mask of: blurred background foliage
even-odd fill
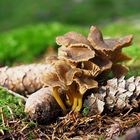
[[[23,1],[15,0],[0,0],[0,65],[12,65],[15,63],[30,63],[43,56],[47,52],[47,47],[57,47],[55,43],[55,37],[59,35],[63,34],[71,30],[80,32],[87,35],[90,26],[93,25],[99,26],[103,32],[106,37],[117,37],[128,34],[134,34],[135,36],[133,51],[138,58],[139,54],[139,48],[140,26],[139,28],[140,18],[140,0],[116,0],[118,1],[110,0],[73,0],[69,1],[63,0],[57,1],[59,0],[21,0]],[[129,49],[125,51],[131,55],[132,50],[130,51]]]
[[[23,1],[15,0],[0,0],[0,30],[7,30],[11,28],[28,24],[34,24],[40,22],[57,21],[70,24],[86,25],[99,23],[106,24],[115,20],[126,17],[126,16],[130,16],[139,14],[140,8],[140,1],[138,0],[116,0],[118,1],[110,0],[73,0],[69,1],[63,0],[57,1],[59,0],[21,0]]]

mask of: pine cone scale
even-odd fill
[[[127,110],[131,108],[138,108],[140,105],[140,77],[132,77],[126,80],[125,81],[124,77],[119,78],[121,79],[114,78],[110,80],[107,81],[107,84],[108,85],[99,87],[99,92],[96,93],[95,96],[97,99],[98,100],[103,101],[105,105],[103,107],[103,111],[106,110],[107,110],[110,112],[119,113]],[[97,102],[95,101],[91,108],[94,106],[97,106],[96,110],[96,113],[102,113],[98,108],[99,108]],[[91,94],[88,98],[89,105],[91,100]],[[93,113],[95,113],[94,111],[92,109]],[[95,107],[94,108],[95,110]]]

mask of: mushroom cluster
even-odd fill
[[[96,79],[100,76],[107,75],[111,71],[117,78],[127,73],[128,69],[124,66],[117,62],[125,61],[126,60],[130,60],[130,57],[121,52],[122,48],[131,45],[132,39],[132,34],[121,38],[115,39],[103,39],[102,34],[98,28],[94,26],[92,26],[88,35],[88,38],[79,33],[75,32],[69,32],[62,36],[58,36],[56,39],[56,43],[61,46],[58,50],[58,57],[51,57],[47,59],[47,63],[51,63],[51,71],[45,75],[43,81],[46,86],[52,86],[53,90],[52,94],[62,109],[66,111],[65,105],[59,96],[61,92],[65,93],[69,101],[72,106],[72,110],[77,111],[81,111],[82,105],[83,95],[90,89],[98,88],[98,82]]]

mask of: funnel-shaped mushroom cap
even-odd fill
[[[94,80],[94,79],[90,77],[85,77],[87,76],[83,75],[79,77],[75,77],[74,80],[77,84],[78,86],[78,90],[81,95],[83,95],[86,91],[90,89],[97,88],[98,86],[98,82]]]
[[[43,82],[45,86],[58,87],[62,87],[64,90],[66,88],[66,84],[65,86],[64,82],[60,81],[60,78],[56,72],[49,72],[51,73],[46,73],[46,75],[44,75],[44,77]]]
[[[112,71],[115,77],[120,78],[122,76],[126,75],[128,71],[128,68],[120,64],[114,64],[112,67]]]
[[[128,35],[130,36],[126,36],[119,39],[110,39],[106,40],[108,39],[105,40],[106,44],[108,44],[108,46],[112,46],[110,45],[114,46],[114,49],[111,51],[106,53],[109,55],[110,59],[113,63],[117,63],[118,62],[131,60],[131,57],[128,56],[121,52],[121,50],[123,47],[127,47],[127,46],[131,45],[132,37],[132,35]]]
[[[99,55],[98,55],[92,59],[92,62],[99,66],[100,70],[100,74],[101,73],[104,71],[111,69],[112,65],[112,62],[106,57],[102,55],[102,57]]]
[[[59,59],[63,59],[68,60],[73,62],[77,62],[75,63],[83,61],[87,61],[95,56],[95,54],[94,50],[90,50],[92,49],[88,46],[84,44],[75,44],[73,45],[72,45],[68,47],[67,48],[63,46],[64,47],[60,47],[58,51],[58,55]]]
[[[65,81],[65,75],[68,70],[69,70],[70,66],[66,64],[64,64],[64,62],[60,60],[56,60],[52,65],[51,64],[52,70],[44,75],[44,77],[43,81],[46,86],[57,87],[61,87],[65,89],[66,87],[65,83],[64,85]]]
[[[68,85],[72,84],[74,76],[77,75],[81,75],[82,71],[79,69],[75,67],[75,69],[73,65],[71,67],[71,63],[67,62],[69,61],[59,60],[55,65],[55,71],[56,71],[58,76],[59,76],[60,81],[61,81],[67,85]]]
[[[106,45],[103,39],[102,33],[101,32],[97,27],[93,26],[91,26],[89,34],[87,39],[89,40],[92,46],[95,50],[100,50],[101,51],[105,50],[109,50],[109,49],[107,45],[107,43]]]
[[[80,73],[82,72],[78,70],[80,69],[76,69],[75,67],[75,69],[71,66],[69,62],[62,60],[57,60],[56,62],[52,64],[52,70],[44,75],[44,77],[43,81],[46,86],[57,87],[61,87],[63,89],[67,90],[67,85],[69,85],[73,82],[73,78],[75,75],[76,74]]]
[[[117,49],[122,49],[124,47],[130,46],[132,42],[133,36],[134,35],[129,35],[119,38],[111,39],[107,39],[103,40],[105,41],[105,44],[107,44],[111,51],[112,49],[113,51]]]
[[[80,66],[80,68],[85,76],[89,76],[90,78],[90,76],[95,77],[100,73],[100,67],[94,63],[90,61],[83,61],[85,62],[81,62],[79,68]]]
[[[120,49],[127,46],[131,45],[132,40],[133,36],[131,35],[126,36],[121,38],[115,39],[103,39],[102,33],[100,31],[97,27],[93,26],[90,28],[90,32],[88,36],[88,40],[89,40],[93,48],[98,51],[103,53],[108,56],[108,55],[112,54],[113,51]]]
[[[71,45],[78,44],[85,44],[89,46],[90,46],[90,42],[88,41],[86,37],[79,33],[75,32],[69,32],[67,33],[62,36],[60,36],[56,37],[56,43],[59,45],[67,47]]]
[[[83,69],[79,68],[78,68],[71,66],[69,62],[64,60],[56,60],[56,62],[52,64],[52,69],[48,74],[47,72],[45,76],[44,74],[44,78],[43,81],[46,86],[57,87],[59,87],[64,90],[67,90],[70,85],[75,81],[77,83],[79,90],[80,93],[83,94],[87,91],[86,90],[97,87],[98,85],[98,84],[93,78],[97,76],[100,70],[98,66],[95,64],[89,61],[87,62],[83,62]]]
[[[86,38],[86,37],[78,33],[74,32],[70,32],[64,35],[65,36],[60,36],[56,38],[56,41],[58,45],[63,45],[59,48],[58,52],[58,56],[60,59],[64,59],[74,62],[86,61],[94,57],[95,55],[94,49],[93,51],[91,45],[90,47],[90,43]]]
[[[117,53],[112,54],[111,62],[112,61],[114,63],[125,61],[131,60],[131,57],[128,56],[120,51],[115,52]]]

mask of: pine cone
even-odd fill
[[[140,76],[136,77],[137,78],[132,77],[126,80],[125,81],[124,77],[118,78],[120,79],[115,78],[108,80],[106,86],[101,86],[96,94],[92,94],[85,100],[84,105],[86,107],[88,106],[90,109],[90,114],[94,113],[94,114],[98,113],[102,113],[104,111],[116,113],[118,113],[129,110],[130,109],[136,108],[138,109],[140,105]]]
[[[43,88],[39,90],[31,95],[30,96],[27,100],[25,106],[25,112],[27,112],[33,121],[34,120],[38,122],[38,123],[45,124],[50,123],[52,121],[58,116],[62,114],[62,111],[60,107],[57,103],[53,96],[51,95],[52,91],[52,88],[50,87],[47,87]],[[63,98],[64,98],[62,94],[61,96]]]
[[[44,74],[49,72],[51,68],[49,67],[52,67],[48,64],[31,64],[29,65],[24,65],[12,67],[4,67],[0,68],[0,85],[4,87],[8,88],[8,89],[21,94],[24,95],[28,95],[35,92],[36,91],[40,89],[44,86],[43,80]]]

